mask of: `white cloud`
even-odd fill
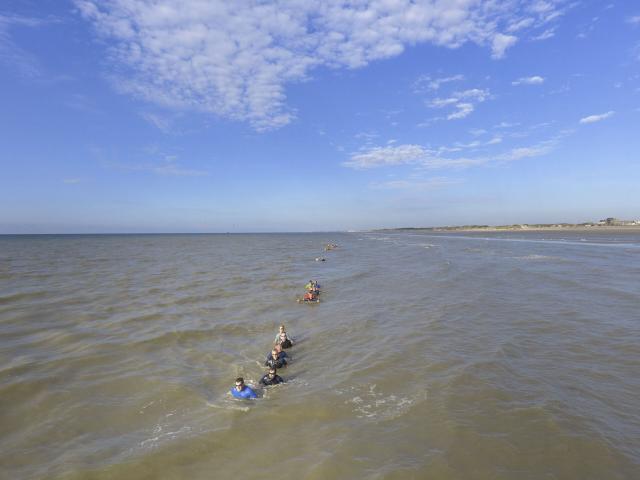
[[[415,171],[439,169],[462,169],[486,165],[499,164],[546,155],[554,149],[561,139],[571,134],[574,130],[562,130],[554,137],[532,144],[514,147],[494,154],[488,154],[486,148],[502,143],[502,137],[495,137],[484,143],[477,140],[467,144],[457,142],[452,147],[444,146],[434,149],[416,144],[395,145],[380,147],[370,147],[351,155],[350,160],[344,163],[343,166],[359,170],[382,167],[409,166]],[[455,156],[466,150],[479,152],[476,156],[470,155]],[[451,153],[453,156],[444,156]]]
[[[493,37],[491,46],[492,52],[492,58],[497,59],[503,58],[507,49],[512,46],[517,42],[518,38],[512,35],[506,35],[499,33]]]
[[[544,83],[545,79],[543,77],[539,76],[531,76],[529,77],[522,77],[515,81],[512,81],[512,85],[516,86],[519,85],[539,85],[543,83]]]
[[[532,37],[531,40],[534,41],[542,41],[551,38],[555,36],[555,29],[551,28],[547,29],[538,35]]]
[[[474,109],[474,105],[470,103],[460,103],[456,105],[456,111],[448,115],[447,118],[448,120],[461,119],[467,117],[471,113],[472,113]]]
[[[545,155],[553,149],[563,135],[536,144],[513,148],[494,155],[483,154],[475,156],[447,157],[443,154],[461,152],[466,149],[485,146],[495,145],[501,142],[501,139],[496,141],[492,140],[483,144],[479,142],[473,142],[469,144],[457,144],[452,147],[441,147],[435,150],[419,145],[409,144],[405,145],[378,147],[372,147],[356,153],[352,154],[350,159],[341,165],[357,170],[408,165],[421,169],[461,169],[489,164],[511,162],[517,160]]]
[[[506,122],[504,121],[492,127],[495,129],[507,129],[515,127],[520,125],[520,123]]]
[[[565,0],[550,0],[532,9],[529,0],[496,1],[364,0],[349,2],[338,0],[312,1],[231,2],[220,0],[184,0],[180,2],[165,0],[74,0],[83,17],[91,21],[100,35],[109,40],[110,50],[107,60],[113,67],[112,77],[115,85],[123,92],[172,108],[199,110],[234,120],[249,122],[257,130],[278,128],[292,121],[297,113],[286,104],[286,84],[307,80],[313,69],[322,66],[333,68],[359,68],[373,61],[400,55],[407,46],[426,43],[455,49],[468,42],[490,47],[493,58],[502,58],[519,37],[504,32],[516,32],[522,38],[531,29],[538,29],[561,13]]]
[[[627,22],[634,25],[640,25],[640,15],[636,16],[628,17]]]
[[[496,157],[495,156],[495,160],[506,162],[545,155],[551,151],[552,145],[546,144],[541,144],[536,146],[528,147],[520,147],[512,149]]]
[[[460,74],[456,74],[451,76],[438,78],[433,78],[429,76],[422,76],[418,78],[414,84],[414,92],[418,93],[422,92],[426,90],[434,91],[439,89],[443,84],[460,81],[464,80],[464,76]]]
[[[79,178],[65,178],[67,179],[63,179],[63,183],[68,184],[77,184],[81,183],[81,179]]]
[[[353,154],[348,162],[343,163],[344,166],[356,169],[365,169],[386,166],[394,166],[418,163],[428,157],[432,154],[429,150],[419,145],[404,144],[406,145],[379,147],[374,147],[364,151]]]
[[[530,17],[526,17],[528,18],[524,18],[517,22],[510,25],[509,26],[506,30],[509,33],[513,33],[526,28],[530,27],[534,23],[534,19]]]
[[[605,113],[592,115],[585,117],[581,118],[579,122],[581,124],[588,124],[598,122],[606,119],[614,115],[615,111],[610,111]]]
[[[476,88],[453,93],[450,97],[444,98],[437,98],[432,100],[427,104],[432,108],[437,108],[452,107],[456,109],[446,116],[447,120],[455,120],[465,118],[474,111],[476,104],[483,102],[490,97],[490,92],[485,89],[479,89]]]

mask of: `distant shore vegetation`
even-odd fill
[[[508,231],[523,230],[535,230],[548,229],[552,230],[565,229],[582,229],[612,227],[635,227],[640,228],[640,220],[622,220],[612,217],[593,222],[573,223],[526,224],[494,225],[471,225],[449,226],[427,227],[404,227],[384,229],[378,231],[418,230],[423,231],[471,231],[475,230],[480,231],[499,231],[504,230]]]

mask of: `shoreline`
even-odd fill
[[[598,226],[577,226],[570,226],[527,227],[511,226],[465,227],[443,227],[407,228],[398,228],[373,230],[379,232],[420,232],[443,233],[454,233],[458,232],[465,233],[479,232],[483,233],[488,232],[544,232],[548,231],[559,232],[563,231],[574,232],[598,232],[621,233],[633,232],[640,233],[640,225],[618,226],[608,226],[604,225]]]

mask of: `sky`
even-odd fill
[[[3,0],[0,9],[0,233],[233,232],[318,231],[475,224],[582,222],[609,217],[640,219],[640,1],[507,0],[249,1],[187,0]]]

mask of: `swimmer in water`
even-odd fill
[[[277,368],[283,368],[287,366],[287,362],[285,358],[280,357],[277,350],[273,349],[271,353],[267,358],[265,362],[265,366]]]
[[[230,392],[235,398],[242,399],[253,399],[257,398],[257,394],[249,386],[245,385],[243,377],[237,377],[235,383],[235,387],[231,388]]]
[[[278,333],[276,335],[274,341],[275,345],[279,343],[280,334],[285,333],[286,335],[286,332],[285,325],[281,324],[279,327]]]
[[[281,345],[277,344],[273,347],[275,348],[273,349],[277,351],[280,358],[290,358],[288,354],[282,349]]]
[[[292,342],[287,333],[284,325],[280,325],[279,330],[274,340],[274,345],[280,345],[282,349],[292,347]]]
[[[288,336],[286,332],[280,332],[277,336],[275,342],[276,345],[280,345],[282,349],[290,348],[292,346],[292,342],[290,338]]]
[[[303,297],[303,301],[308,302],[316,302],[318,301],[318,297],[317,293],[313,291],[308,291],[310,292],[305,293]]]
[[[263,376],[260,381],[260,384],[267,386],[276,385],[285,382],[277,373],[277,369],[275,367],[271,367],[268,373]]]

